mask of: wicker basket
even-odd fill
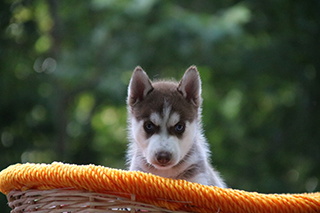
[[[135,201],[135,196],[131,194],[131,199],[121,197],[121,194],[117,195],[114,193],[97,193],[81,190],[64,189],[42,190],[31,190],[24,191],[12,190],[7,196],[8,204],[12,209],[11,213],[31,212],[38,213],[49,213],[79,212],[88,212],[92,213],[94,212],[98,213],[103,212],[135,212],[139,211],[144,212],[174,212],[167,209],[162,208]]]
[[[84,212],[88,213],[113,212],[204,212],[208,213],[217,212],[221,213],[226,212],[240,213],[255,212],[320,212],[320,193],[290,194],[264,194],[231,189],[226,189],[193,183],[182,180],[174,180],[140,172],[133,172],[118,170],[96,165],[74,165],[58,163],[50,164],[17,164],[9,167],[0,172],[0,191],[7,196],[9,205],[12,209],[12,213],[28,212],[45,213],[65,213]]]

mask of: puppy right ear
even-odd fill
[[[198,70],[197,70],[196,66],[192,66],[187,69],[181,80],[177,89],[183,96],[185,98],[196,106],[200,108],[202,100],[201,97],[201,82]]]
[[[130,106],[132,106],[138,102],[138,101],[142,101],[153,89],[151,82],[148,76],[143,69],[139,66],[137,66],[133,72],[128,89],[128,99],[127,101]]]

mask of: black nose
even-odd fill
[[[165,151],[161,151],[161,152],[156,153],[156,159],[161,165],[165,165],[171,160],[172,156],[173,155],[169,152]]]

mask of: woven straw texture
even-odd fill
[[[85,193],[91,193],[110,194],[117,197],[115,200],[120,200],[124,199],[146,206],[151,205],[172,211],[191,212],[238,212],[236,213],[248,212],[320,212],[320,193],[290,194],[264,194],[231,189],[225,189],[193,183],[182,180],[176,180],[168,179],[140,172],[133,172],[113,169],[101,166],[89,165],[73,165],[54,162],[51,164],[18,164],[10,166],[0,172],[0,191],[6,195],[20,193],[33,192],[29,190],[45,190],[50,193],[56,193],[55,189],[66,189],[71,193],[79,193],[79,190]],[[102,212],[100,211],[83,211],[86,212]],[[34,197],[33,202],[38,201]],[[69,211],[72,212],[81,212],[79,211]],[[51,200],[58,196],[54,196]]]

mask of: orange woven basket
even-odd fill
[[[231,189],[226,189],[189,182],[182,180],[174,180],[140,172],[125,171],[94,165],[73,165],[55,162],[51,164],[20,164],[12,165],[0,172],[0,190],[7,196],[9,205],[12,209],[11,213],[30,212],[92,212],[134,212],[138,211],[145,212],[215,212],[224,213],[264,212],[320,212],[320,193],[290,194],[264,194]]]

